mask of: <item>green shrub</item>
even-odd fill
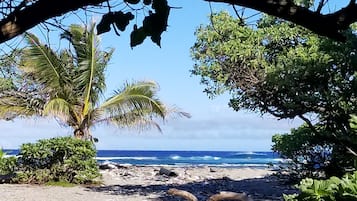
[[[55,182],[65,182],[81,184],[84,183],[90,183],[100,175],[95,158],[96,152],[92,143],[88,141],[81,140],[70,137],[62,137],[58,138],[40,140],[36,143],[23,144],[18,155],[18,166],[17,175],[14,181],[21,183],[44,183],[52,181]]]
[[[331,133],[324,127],[316,124],[314,129],[311,129],[308,125],[303,125],[295,129],[292,129],[290,133],[279,135],[279,134],[272,136],[273,145],[272,150],[280,154],[283,158],[292,159],[289,164],[284,166],[285,168],[283,172],[289,172],[289,178],[298,182],[302,179],[307,177],[319,179],[323,178],[324,179],[334,176],[342,177],[344,174],[355,170],[355,166],[354,161],[356,157],[351,154],[346,154],[346,149],[344,145],[334,143],[335,137],[331,138]]]
[[[336,177],[332,177],[326,180],[316,180],[309,178],[303,179],[297,187],[301,190],[301,194],[285,195],[284,196],[285,201],[345,201],[357,201],[357,170],[352,174],[347,174],[341,178]]]
[[[7,154],[0,149],[0,175],[4,175],[13,173],[15,170],[17,161],[16,157],[13,156],[9,157],[5,157],[6,155]]]

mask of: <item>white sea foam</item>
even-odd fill
[[[173,160],[177,160],[181,159],[181,156],[177,155],[173,155],[175,156],[171,156],[169,157]]]
[[[238,152],[231,155],[237,156],[244,155],[252,155],[260,156],[264,156],[268,155],[264,153],[260,153],[249,151],[247,152]]]
[[[286,162],[286,159],[278,158],[274,158],[276,159],[272,159],[272,161],[279,162]]]
[[[194,156],[187,158],[190,160],[202,160],[206,161],[211,160],[219,160],[222,158],[218,157],[211,156],[205,155],[207,156]]]
[[[97,160],[158,160],[158,158],[156,157],[96,157]]]
[[[199,156],[183,157],[178,155],[177,155],[170,156],[170,159],[175,160],[196,160],[194,161],[201,160],[207,161],[210,160],[220,160],[221,158],[222,157],[210,156],[209,155],[203,156]]]

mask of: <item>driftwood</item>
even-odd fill
[[[247,201],[253,201],[252,199],[248,197],[245,193],[241,193],[229,192],[224,191],[217,194],[213,195],[206,201],[215,201],[230,200]]]
[[[197,197],[190,193],[190,192],[182,190],[174,189],[176,188],[172,188],[168,190],[168,192],[170,195],[179,196],[185,198],[186,200],[193,201],[198,201]]]
[[[247,201],[253,201],[252,199],[248,197],[245,193],[241,193],[229,192],[224,191],[217,194],[215,194],[209,197],[207,201],[219,201],[228,200]],[[168,190],[168,194],[182,197],[189,201],[198,201],[197,197],[187,191],[175,189],[176,188],[172,188]]]
[[[176,173],[173,171],[169,170],[165,168],[160,168],[159,173],[161,175],[166,175],[171,177],[175,177],[178,176],[177,173]]]

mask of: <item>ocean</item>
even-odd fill
[[[128,151],[124,150],[98,150],[96,160],[97,158],[98,163],[105,163],[109,162],[121,164],[144,165],[164,165],[187,166],[211,166],[234,167],[251,167],[262,168],[267,167],[270,165],[278,165],[284,161],[279,155],[273,152],[254,152],[232,151],[136,151],[132,150]],[[7,155],[16,155],[19,150],[4,150]]]

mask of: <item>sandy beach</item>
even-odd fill
[[[159,174],[160,166],[124,166],[112,169],[101,170],[103,184],[96,186],[85,186],[65,187],[37,185],[0,184],[0,201],[7,201],[90,201],[176,201],[184,199],[171,196],[167,194],[167,190],[171,188],[175,188],[188,191],[194,194],[200,200],[205,200],[211,195],[221,191],[244,192],[256,201],[269,201],[282,200],[281,195],[284,193],[294,193],[295,189],[278,181],[276,177],[272,176],[273,172],[268,169],[236,168],[204,167],[178,167],[166,166],[163,168],[175,172],[178,176],[169,176]]]

